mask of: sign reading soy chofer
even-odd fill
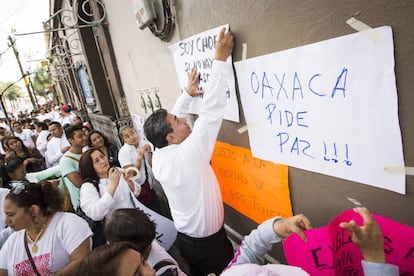
[[[226,25],[194,35],[170,46],[174,59],[176,69],[180,86],[183,92],[187,84],[188,74],[195,67],[200,74],[200,79],[199,88],[208,93],[208,89],[207,87],[211,73],[213,64],[217,37],[220,31],[224,27],[229,28],[229,25]],[[229,70],[231,70],[230,77],[227,81],[226,90],[227,103],[224,118],[235,122],[239,122],[239,112],[237,99],[235,91],[235,83],[233,69],[229,67]],[[195,100],[191,102],[189,113],[199,114],[198,113],[201,106],[202,96],[198,96]],[[232,62],[232,57],[230,56],[227,60],[228,64]]]
[[[391,27],[381,27],[373,30],[376,34],[375,39],[361,32],[271,54],[241,61],[235,63],[241,98],[249,132],[250,146],[255,157],[300,168],[383,188],[405,194],[405,175],[388,173],[386,167],[404,168],[402,144],[398,118],[398,109],[394,70],[393,43]]]

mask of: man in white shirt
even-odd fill
[[[195,121],[193,130],[187,125],[185,116],[188,112],[188,105],[195,95],[201,94],[197,89],[199,77],[195,69],[191,72],[187,89],[178,99],[172,113],[168,113],[163,109],[157,110],[146,121],[144,125],[145,134],[149,141],[157,148],[153,154],[153,171],[155,178],[159,180],[167,196],[175,226],[179,232],[178,239],[181,254],[189,263],[190,275],[207,275],[212,272],[218,275],[226,266],[233,256],[233,248],[223,228],[224,216],[223,204],[220,190],[217,179],[211,166],[210,161],[225,111],[226,103],[226,82],[232,72],[231,64],[225,62],[231,54],[233,46],[233,35],[223,29],[218,36],[212,73],[203,100],[198,119]]]
[[[38,118],[39,122],[44,122],[45,119],[52,120],[54,119],[52,114],[48,113],[45,112],[47,111],[43,108],[39,109],[39,111]]]
[[[43,156],[45,156],[46,148],[47,150],[48,139],[47,139],[49,135],[48,126],[42,121],[43,122],[39,122],[35,125],[36,133],[37,131],[36,147],[42,155]]]
[[[64,153],[70,149],[70,145],[63,131],[62,125],[58,122],[51,122],[48,128],[52,136],[51,140],[47,144],[45,155],[46,165],[49,168],[58,165],[61,158]]]
[[[76,114],[72,112],[70,107],[67,105],[63,105],[60,109],[60,113],[59,122],[60,122],[62,126],[68,125],[72,125],[73,123],[74,118],[76,115]]]
[[[35,145],[33,137],[34,135],[32,131],[28,129],[23,129],[21,123],[17,121],[13,123],[13,127],[14,135],[22,140],[25,146],[27,147],[34,148],[35,146]]]
[[[51,121],[58,121],[60,117],[59,110],[60,112],[60,108],[59,106],[55,106],[51,108],[50,112],[46,113],[51,117]]]

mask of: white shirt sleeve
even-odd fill
[[[54,138],[51,138],[53,139],[49,141],[46,148],[45,157],[47,162],[51,165],[57,163],[58,160],[62,157],[63,153],[62,153],[60,148],[60,144],[58,140]]]
[[[120,149],[118,153],[118,160],[122,168],[125,166],[134,164],[134,160],[132,160],[131,151],[131,146],[127,144],[124,144]]]
[[[80,191],[80,206],[81,208],[87,216],[96,221],[100,221],[111,211],[113,206],[115,202],[111,195],[107,192],[103,193],[102,198],[93,184],[88,182],[82,184]]]
[[[376,263],[363,260],[361,260],[362,265],[364,274],[366,276],[375,276],[379,275],[384,276],[398,276],[399,274],[399,268],[398,266],[386,263]]]
[[[229,65],[225,62],[215,60],[213,64],[213,70],[204,95],[202,106],[199,112],[199,116],[195,123],[191,134],[179,145],[180,149],[180,156],[191,163],[192,168],[196,168],[202,170],[208,165],[212,155],[218,134],[225,111],[226,99],[226,83],[229,78]]]
[[[64,213],[62,217],[59,222],[59,228],[62,230],[57,229],[57,234],[58,238],[61,242],[66,251],[70,254],[82,244],[86,239],[91,237],[93,234],[88,225],[86,221],[74,214],[70,213]]]
[[[180,118],[184,117],[188,114],[189,108],[189,106],[191,102],[194,98],[191,96],[185,91],[178,97],[178,98],[176,101],[174,106],[171,112],[173,114]]]
[[[0,231],[0,247],[1,249],[3,245],[11,234],[14,232],[12,228],[8,227],[9,228],[5,228],[1,230]]]

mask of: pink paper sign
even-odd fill
[[[355,220],[358,225],[362,225],[362,218],[352,210],[348,210],[343,213],[331,221],[327,226],[311,230],[305,231],[308,241],[304,242],[295,234],[286,239],[283,244],[286,257],[289,264],[300,267],[312,275],[330,276],[335,275],[363,275],[361,262],[362,256],[361,252],[357,246],[352,242],[347,231],[339,227],[339,223],[345,221]],[[399,266],[400,275],[414,275],[414,228],[396,222],[390,219],[373,214],[381,229],[384,235],[384,248],[387,262]]]

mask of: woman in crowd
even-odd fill
[[[112,243],[116,242],[125,241],[132,242],[137,248],[146,262],[155,269],[157,276],[168,275],[182,276],[186,275],[180,268],[176,260],[156,241],[156,227],[154,222],[142,211],[138,209],[118,209],[113,212],[110,219],[105,226],[105,236],[108,242]]]
[[[4,145],[4,141],[7,137],[11,137],[11,134],[9,130],[3,127],[0,127],[0,156],[2,159],[3,162],[5,157],[5,156],[8,150],[9,151],[8,147]]]
[[[4,209],[6,216],[6,222],[15,232],[7,239],[0,252],[0,275],[74,275],[80,263],[90,252],[90,241],[92,233],[86,222],[74,214],[61,212],[63,200],[58,189],[49,183],[40,184],[26,183],[19,183],[13,187],[5,198]]]
[[[121,167],[119,162],[118,159],[118,149],[115,145],[111,144],[105,136],[100,132],[96,130],[91,130],[88,135],[88,145],[91,149],[92,147],[100,149],[107,157],[108,157],[110,165],[111,166]]]
[[[152,268],[143,260],[141,255],[137,249],[132,243],[126,242],[118,242],[101,246],[96,249],[82,262],[76,275],[81,276],[94,276],[111,275],[115,276],[132,275],[140,275],[151,276],[155,275],[155,270]]]
[[[167,250],[170,248],[176,237],[177,233],[172,221],[152,211],[139,202],[136,198],[139,195],[141,186],[127,176],[120,168],[110,167],[108,159],[102,151],[93,147],[84,152],[79,162],[79,166],[80,174],[84,182],[80,189],[80,199],[79,205],[81,209],[88,217],[94,221],[109,220],[113,211],[122,208],[138,208],[145,211],[152,219],[156,223],[157,233],[161,236],[159,244]]]
[[[5,136],[3,137],[2,137],[1,141],[2,149],[3,163],[5,160],[13,151],[9,148],[7,144],[8,140],[11,136]]]
[[[80,189],[80,206],[84,213],[94,221],[100,221],[109,215],[113,210],[121,208],[135,208],[134,196],[132,194],[136,196],[140,194],[140,186],[134,181],[130,180],[126,176],[120,169],[113,167],[111,169],[108,159],[101,149],[91,148],[82,154],[79,163],[80,174],[84,182]]]
[[[35,172],[43,170],[46,168],[45,162],[44,158],[37,148],[30,148],[26,147],[21,139],[13,136],[7,139],[7,145],[13,153],[6,157],[6,161],[17,158],[20,158],[23,162],[26,168],[26,172]]]
[[[25,179],[26,173],[25,166],[22,161],[18,158],[16,158],[8,161],[2,166],[0,168],[2,183],[2,187],[7,188],[12,188],[12,182],[15,181],[21,181]]]
[[[11,228],[7,228],[6,229],[7,225],[5,222],[5,215],[3,205],[4,207],[4,202],[5,198],[9,192],[9,189],[5,188],[4,189],[0,180],[0,249],[9,236],[13,233],[13,230]]]
[[[60,174],[60,170],[58,166],[53,167],[41,171],[29,173],[26,172],[25,166],[19,158],[14,159],[10,160],[2,166],[0,166],[0,171],[1,181],[2,187],[8,188],[12,188],[13,182],[28,181],[33,183],[37,183],[51,178],[57,178],[54,176]]]
[[[72,124],[77,124],[82,125],[83,123],[82,118],[79,116],[77,115],[73,117],[73,121]]]

